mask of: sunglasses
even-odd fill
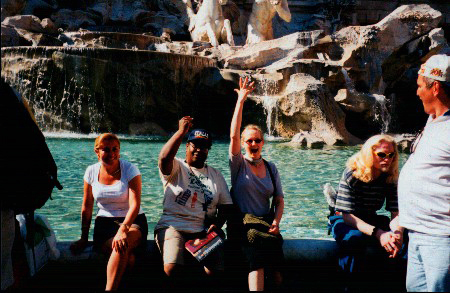
[[[251,145],[254,141],[257,145],[258,144],[262,142],[262,139],[256,139],[254,140],[250,139],[246,141],[246,143]]]
[[[199,143],[195,144],[192,142],[190,142],[190,145],[195,149],[205,150],[209,150],[210,148],[208,144]]]
[[[381,158],[387,158],[385,157],[392,158],[393,158],[395,154],[394,152],[389,153],[379,152],[375,154],[377,155],[377,156]]]
[[[120,150],[120,148],[116,147],[108,148],[110,147],[104,147],[106,148],[101,148],[97,149],[100,150],[106,153],[112,152],[116,152]]]

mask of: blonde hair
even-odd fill
[[[262,129],[257,125],[253,124],[249,124],[247,125],[246,125],[241,133],[241,142],[244,142],[244,138],[243,135],[245,131],[250,130],[254,130],[259,131],[261,138],[264,142],[264,137]]]
[[[391,164],[388,171],[387,183],[393,183],[397,182],[398,178],[398,172],[399,158],[397,145],[393,137],[383,134],[373,136],[366,141],[363,145],[360,151],[355,154],[349,158],[346,164],[347,168],[353,170],[353,176],[358,179],[366,183],[372,181],[373,179],[372,169],[374,160],[374,150],[381,145],[382,142],[386,142],[392,144],[394,148],[394,156]]]
[[[114,140],[118,142],[120,149],[120,141],[118,137],[115,134],[111,133],[104,133],[100,135],[95,139],[94,150],[95,151],[97,151],[99,149],[100,145],[103,141],[114,141]]]

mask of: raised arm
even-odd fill
[[[124,253],[128,247],[128,243],[127,234],[130,228],[138,214],[140,209],[141,197],[142,182],[141,175],[138,175],[128,182],[129,188],[129,209],[123,221],[112,242],[112,249],[116,249],[120,253]]]
[[[88,238],[92,217],[93,208],[94,202],[94,198],[92,192],[92,186],[84,181],[84,192],[82,205],[81,216],[81,238],[77,241],[71,244],[70,248],[72,252],[76,254],[82,252],[86,247],[88,242]]]
[[[183,138],[189,130],[192,125],[193,118],[186,116],[179,120],[179,129],[169,140],[163,147],[160,152],[159,156],[158,163],[159,168],[164,175],[170,175],[173,167],[173,161],[178,150],[181,144]]]
[[[242,114],[244,102],[246,101],[248,94],[252,92],[255,87],[254,82],[249,83],[248,78],[249,77],[245,77],[245,80],[241,77],[239,81],[239,85],[240,89],[234,89],[238,94],[238,98],[236,104],[232,120],[230,130],[230,152],[233,156],[239,154],[241,148],[240,143],[240,131],[242,120]]]

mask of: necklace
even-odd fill
[[[110,174],[107,172],[106,168],[104,168],[103,164],[102,166],[105,170],[105,171],[108,175],[113,176],[120,172],[121,168],[120,170],[120,164],[119,167],[117,170]]]
[[[201,182],[200,178],[194,173],[190,165],[186,163],[188,166],[190,171],[193,175],[198,181],[199,182]],[[207,165],[205,162],[204,166],[208,174],[208,170]],[[207,178],[205,179],[208,179],[208,176],[203,174],[201,175],[203,175]]]
[[[250,164],[254,166],[258,166],[263,160],[263,158],[261,157],[258,159],[253,159],[249,157],[246,155],[244,155],[245,160],[249,162]]]

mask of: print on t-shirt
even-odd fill
[[[181,205],[185,206],[187,201],[191,195],[191,191],[188,189],[183,193],[179,192],[181,193],[175,198],[175,202],[176,202]]]
[[[195,206],[195,204],[197,200],[197,192],[194,192],[194,195],[191,202],[191,208],[194,208]]]
[[[204,203],[202,203],[203,209],[206,213],[208,207],[212,202],[213,198],[212,195],[212,191],[211,191],[209,186],[205,185],[202,181],[204,179],[208,179],[207,177],[202,174],[199,174],[199,176],[197,176],[191,172],[189,172],[189,181],[188,188],[190,188],[194,190],[199,190],[199,192],[203,193],[204,197]],[[192,208],[195,207],[195,201],[197,201],[197,197],[194,195],[191,206]],[[196,191],[195,194],[197,193]]]

